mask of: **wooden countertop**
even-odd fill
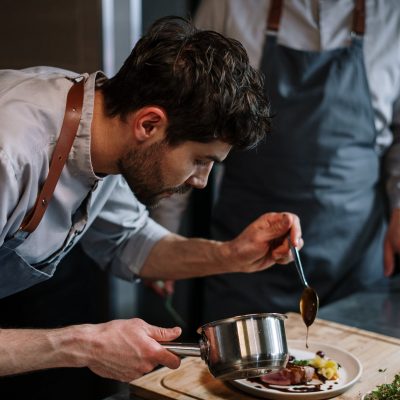
[[[360,399],[363,394],[371,390],[377,385],[392,381],[396,373],[400,373],[400,339],[375,333],[320,319],[317,319],[310,329],[309,342],[320,342],[338,347],[351,353],[359,359],[363,367],[363,372],[359,381],[346,392],[334,398],[348,400]],[[217,400],[224,399],[247,400],[255,399],[255,397],[246,394],[213,377],[209,372],[207,367],[201,359],[196,357],[188,357],[183,360],[180,368],[176,370],[171,370],[167,368],[162,368],[131,382],[130,387],[131,393],[144,399],[161,400],[168,400],[172,399],[181,400],[195,399],[200,400]],[[285,324],[287,339],[305,340],[306,330],[299,314],[289,313]]]

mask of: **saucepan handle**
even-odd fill
[[[199,344],[193,343],[189,343],[169,342],[162,342],[161,345],[173,353],[177,355],[184,356],[201,356],[201,352]]]

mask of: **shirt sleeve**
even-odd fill
[[[395,208],[400,208],[400,96],[394,105],[391,128],[393,135],[393,142],[388,150],[385,161],[385,165],[388,178],[386,184],[391,210]]]
[[[126,280],[132,280],[140,271],[148,255],[155,244],[170,232],[151,219],[145,206],[136,199],[123,178],[120,178],[114,188],[111,195],[90,227],[81,240],[82,246],[86,253],[101,267]]]
[[[20,195],[17,178],[8,157],[2,149],[0,149],[0,247],[2,246],[9,232],[14,233],[17,229],[16,225],[20,222],[20,213],[18,213],[18,202]],[[15,217],[16,214],[18,218]]]

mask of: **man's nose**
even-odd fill
[[[208,181],[208,177],[202,178],[194,176],[190,178],[188,183],[193,187],[199,189],[204,189],[206,186]]]
[[[189,179],[188,182],[190,185],[198,189],[203,189],[206,187],[208,180],[209,175],[212,168],[212,163],[211,165],[206,167],[207,168],[202,168],[194,173]]]

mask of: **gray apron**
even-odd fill
[[[301,254],[307,280],[318,292],[322,306],[369,285],[383,276],[383,242],[385,230],[384,199],[380,184],[380,159],[374,148],[376,135],[373,112],[364,62],[362,35],[353,35],[350,46],[322,52],[299,51],[277,44],[276,35],[268,33],[260,69],[266,76],[266,91],[271,103],[273,131],[264,142],[251,151],[233,153],[226,161],[225,172],[213,216],[213,232],[216,239],[227,240],[233,238],[262,213],[276,211],[290,211],[300,216],[305,244]],[[283,312],[299,310],[299,300],[302,289],[294,265],[285,266],[275,265],[271,269],[255,274],[230,274],[205,279],[203,319],[209,321],[237,314],[256,312]]]
[[[83,80],[72,85],[68,94],[65,115],[60,135],[53,153],[48,176],[39,194],[33,210],[27,215],[18,231],[12,236],[6,239],[0,249],[0,298],[8,296],[44,281],[52,277],[57,265],[75,240],[67,235],[67,239],[61,249],[46,260],[40,263],[32,265],[24,259],[22,255],[18,253],[18,248],[36,228],[40,222],[47,208],[67,158],[78,128],[82,109],[84,84]]]

